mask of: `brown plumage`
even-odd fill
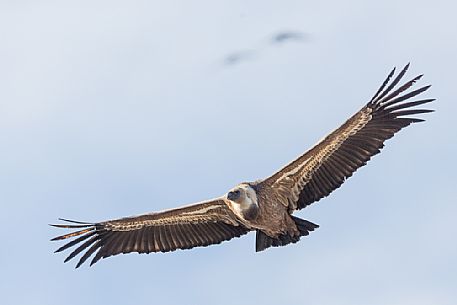
[[[310,222],[290,215],[296,210],[301,209],[327,196],[383,148],[384,142],[404,127],[424,120],[409,116],[430,112],[434,110],[413,108],[433,101],[433,99],[409,100],[427,90],[431,86],[426,86],[402,95],[407,90],[423,76],[417,77],[397,88],[396,87],[408,69],[409,63],[391,82],[395,69],[390,74],[370,101],[339,128],[330,134],[311,149],[270,177],[255,182],[239,184],[225,195],[215,199],[176,209],[97,223],[85,223],[62,219],[70,224],[52,225],[61,228],[79,229],[77,231],[51,239],[60,240],[76,237],[55,252],[60,252],[77,245],[64,262],[83,252],[76,268],[94,254],[91,265],[103,258],[122,253],[136,252],[140,253],[165,252],[215,244],[243,235],[251,231],[256,231],[256,251],[261,251],[269,247],[281,246],[297,242],[301,236],[306,236],[318,226]]]
[[[56,250],[56,252],[60,252],[77,244],[82,243],[66,258],[65,262],[87,249],[86,253],[82,256],[76,267],[78,267],[88,259],[95,251],[99,250],[92,260],[91,265],[96,263],[99,259],[122,253],[136,252],[140,253],[161,252],[167,252],[179,249],[188,249],[198,246],[206,246],[219,243],[226,240],[246,234],[248,230],[237,222],[232,212],[221,198],[189,206],[166,211],[125,218],[93,224],[77,222],[64,219],[60,220],[77,224],[61,225],[52,225],[61,228],[71,228],[76,229],[83,228],[81,230],[54,238],[52,240],[61,240],[76,236],[81,236]]]

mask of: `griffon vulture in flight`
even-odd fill
[[[410,100],[428,89],[431,86],[425,86],[413,91],[406,92],[422,75],[416,77],[400,86],[396,87],[408,69],[409,64],[391,81],[396,69],[393,69],[371,100],[340,127],[327,136],[311,149],[266,179],[239,184],[224,195],[218,198],[174,209],[95,223],[87,223],[61,219],[67,223],[52,226],[79,230],[51,239],[60,240],[76,237],[55,251],[60,252],[74,246],[76,247],[64,261],[67,262],[78,254],[83,253],[75,268],[80,266],[92,255],[91,265],[104,258],[123,253],[136,252],[140,253],[165,252],[215,244],[241,236],[251,231],[256,231],[256,251],[297,242],[302,237],[319,227],[315,223],[292,216],[292,213],[322,199],[336,189],[359,168],[365,165],[370,158],[380,152],[384,142],[404,127],[424,120],[410,116],[434,111],[414,107],[431,102],[435,99]]]

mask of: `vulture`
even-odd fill
[[[73,229],[69,233],[53,238],[52,241],[56,241],[72,239],[56,250],[58,252],[73,248],[72,252],[66,257],[65,263],[81,253],[76,269],[92,256],[90,266],[102,259],[122,253],[136,252],[140,253],[167,252],[179,249],[188,249],[216,244],[244,235],[252,231],[256,232],[256,251],[261,251],[271,247],[283,246],[294,243],[316,229],[318,225],[292,215],[295,211],[303,208],[327,196],[336,189],[359,168],[363,166],[384,147],[384,142],[405,127],[425,120],[414,116],[434,111],[420,108],[435,99],[413,99],[428,89],[430,85],[414,90],[409,90],[423,75],[418,76],[409,81],[399,84],[408,69],[409,63],[395,76],[395,67],[390,73],[371,99],[356,113],[337,129],[328,135],[309,150],[269,177],[253,182],[240,183],[221,197],[165,211],[93,223],[82,222],[64,219],[59,219],[64,223],[51,225],[58,228]]]

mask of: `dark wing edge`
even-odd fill
[[[425,121],[422,119],[409,116],[435,111],[428,109],[418,109],[414,107],[429,103],[436,99],[423,99],[415,101],[409,100],[429,89],[431,85],[425,86],[405,94],[401,95],[423,76],[421,74],[396,89],[395,88],[410,67],[408,63],[390,83],[395,71],[395,67],[390,73],[372,99],[357,113],[336,130],[299,158],[271,177],[266,179],[269,184],[282,183],[296,190],[296,194],[286,196],[290,210],[301,209],[327,196],[334,190],[338,188],[359,168],[363,166],[384,147],[384,142],[392,137],[399,131],[410,124]]]
[[[148,214],[97,223],[85,223],[64,219],[59,219],[71,224],[62,224],[50,225],[58,228],[79,229],[67,234],[55,237],[51,241],[65,240],[69,238],[77,237],[56,250],[55,253],[77,246],[63,262],[67,262],[79,254],[83,253],[75,268],[79,267],[96,252],[90,263],[91,266],[101,259],[122,253],[139,252],[137,253],[167,252],[179,249],[189,249],[200,246],[204,247],[213,244],[217,244],[245,234],[250,230],[237,222],[236,217],[226,205],[222,199],[215,200],[157,213]]]

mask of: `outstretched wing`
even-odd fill
[[[92,254],[96,253],[90,264],[92,265],[102,258],[123,253],[135,252],[142,253],[173,251],[177,249],[188,249],[199,246],[206,246],[219,243],[246,234],[249,230],[238,222],[236,217],[227,206],[221,198],[167,211],[142,215],[97,223],[85,223],[61,219],[73,224],[61,224],[52,226],[61,228],[82,229],[74,232],[51,239],[54,240],[61,240],[79,236],[56,250],[56,253],[78,245],[76,249],[66,258],[65,263],[85,250],[76,267],[77,268],[87,260]]]
[[[410,117],[410,115],[432,112],[433,110],[412,108],[414,107],[434,101],[434,99],[424,99],[416,101],[409,100],[427,90],[431,86],[426,86],[402,95],[401,94],[412,86],[422,75],[416,77],[398,88],[395,88],[409,68],[409,63],[389,85],[389,83],[395,71],[395,67],[371,100],[364,107],[341,126],[304,154],[270,177],[263,182],[276,189],[280,195],[279,199],[290,211],[303,208],[327,196],[338,187],[359,168],[365,165],[370,158],[379,153],[384,141],[394,136],[396,132],[409,125],[423,120],[418,118]]]

